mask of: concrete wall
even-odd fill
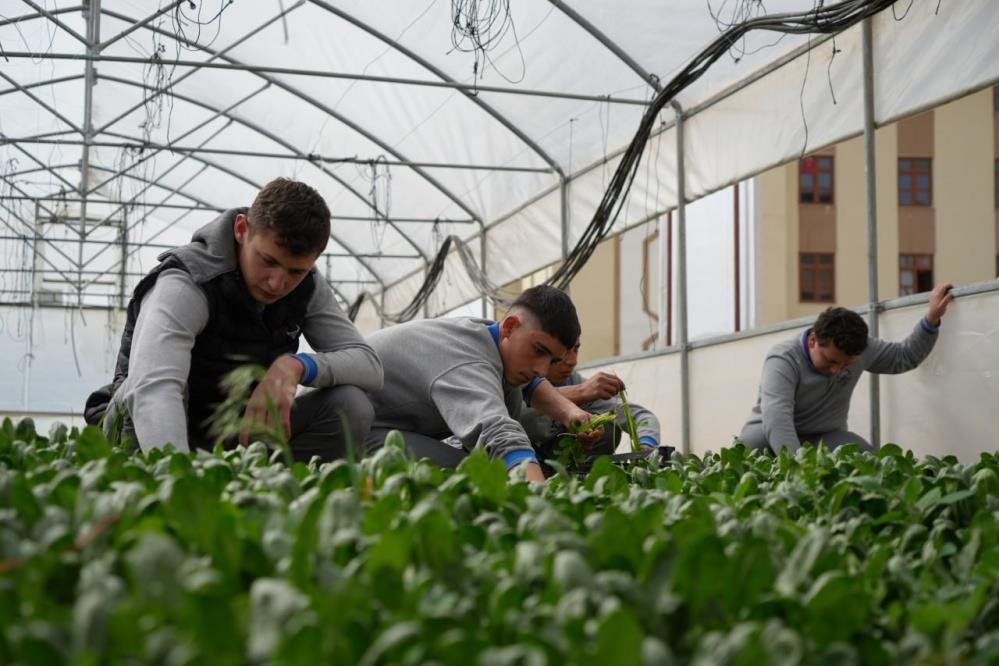
[[[958,284],[983,280],[994,276],[996,247],[994,188],[994,146],[983,135],[982,129],[993,125],[992,90],[988,89],[936,108],[934,184],[937,251],[934,264],[934,276],[937,281],[946,281]]]

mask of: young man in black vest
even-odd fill
[[[346,423],[355,442],[364,442],[374,414],[366,392],[379,389],[383,380],[381,361],[340,308],[314,264],[330,238],[330,211],[321,196],[307,184],[280,178],[265,185],[249,208],[230,209],[194,234],[191,244],[162,253],[159,265],[138,283],[129,306],[104,426],[109,436],[133,439],[144,451],[171,443],[179,450],[213,447],[205,421],[225,397],[219,383],[228,372],[250,361],[268,369],[253,393],[244,415],[240,443],[247,444],[252,426],[281,427],[289,438],[294,457],[305,462],[315,454],[327,461],[345,455]],[[87,420],[94,423],[102,412],[99,391],[88,400]],[[296,353],[303,334],[316,354]],[[275,404],[279,422],[273,421],[267,397]],[[296,397],[299,384],[313,388]]]

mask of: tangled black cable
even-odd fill
[[[645,112],[634,137],[623,154],[609,186],[591,220],[578,241],[563,263],[546,282],[565,289],[614,226],[635,177],[647,142],[655,125],[657,116],[677,94],[699,78],[717,60],[750,31],[765,30],[786,34],[837,34],[894,4],[894,0],[845,0],[832,6],[820,6],[807,12],[774,14],[752,18],[729,28],[700,53],[656,95]]]
[[[404,308],[396,313],[384,313],[376,304],[375,307],[382,318],[393,323],[399,323],[411,320],[416,316],[432,294],[444,273],[445,263],[455,236],[448,236],[443,242],[429,268],[423,282],[411,302]],[[363,302],[366,298],[375,304],[374,300],[369,292],[361,292],[348,309],[348,317],[353,321],[357,315]]]

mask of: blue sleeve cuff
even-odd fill
[[[523,387],[522,392],[524,401],[527,406],[531,406],[531,400],[534,392],[541,383],[548,380],[545,378],[541,377],[534,379]]]
[[[928,319],[924,316],[920,321],[921,326],[925,332],[932,335],[937,333],[939,329],[939,326],[935,327],[928,323]]]
[[[641,436],[639,439],[639,445],[645,445],[649,446],[653,448],[658,448],[658,444],[656,440],[649,436]]]
[[[522,449],[509,452],[502,457],[507,470],[509,470],[525,461],[537,462],[537,458],[535,454],[532,450],[526,450]]]
[[[299,352],[292,356],[303,363],[304,368],[300,382],[302,384],[310,384],[316,377],[318,373],[318,366],[314,359],[309,354]]]

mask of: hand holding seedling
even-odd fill
[[[290,412],[295,396],[299,380],[304,369],[301,361],[291,356],[283,356],[274,361],[252,393],[242,420],[239,441],[244,446],[248,444],[251,430],[262,429],[274,430],[280,427],[286,438],[290,436]]]
[[[929,306],[926,317],[927,321],[931,326],[936,327],[940,325],[942,316],[944,315],[949,305],[953,300],[953,296],[949,293],[953,286],[951,283],[945,283],[936,286],[929,295]]]
[[[604,435],[604,430],[602,426],[590,429],[582,426],[588,424],[594,416],[589,413],[573,405],[568,411],[567,416],[562,422],[570,432],[574,432],[584,450],[589,451],[600,439]]]
[[[568,398],[577,404],[584,404],[599,400],[608,400],[616,395],[625,388],[623,381],[615,375],[607,372],[599,372],[588,378],[582,383],[574,387],[565,387],[561,390],[567,394]]]

